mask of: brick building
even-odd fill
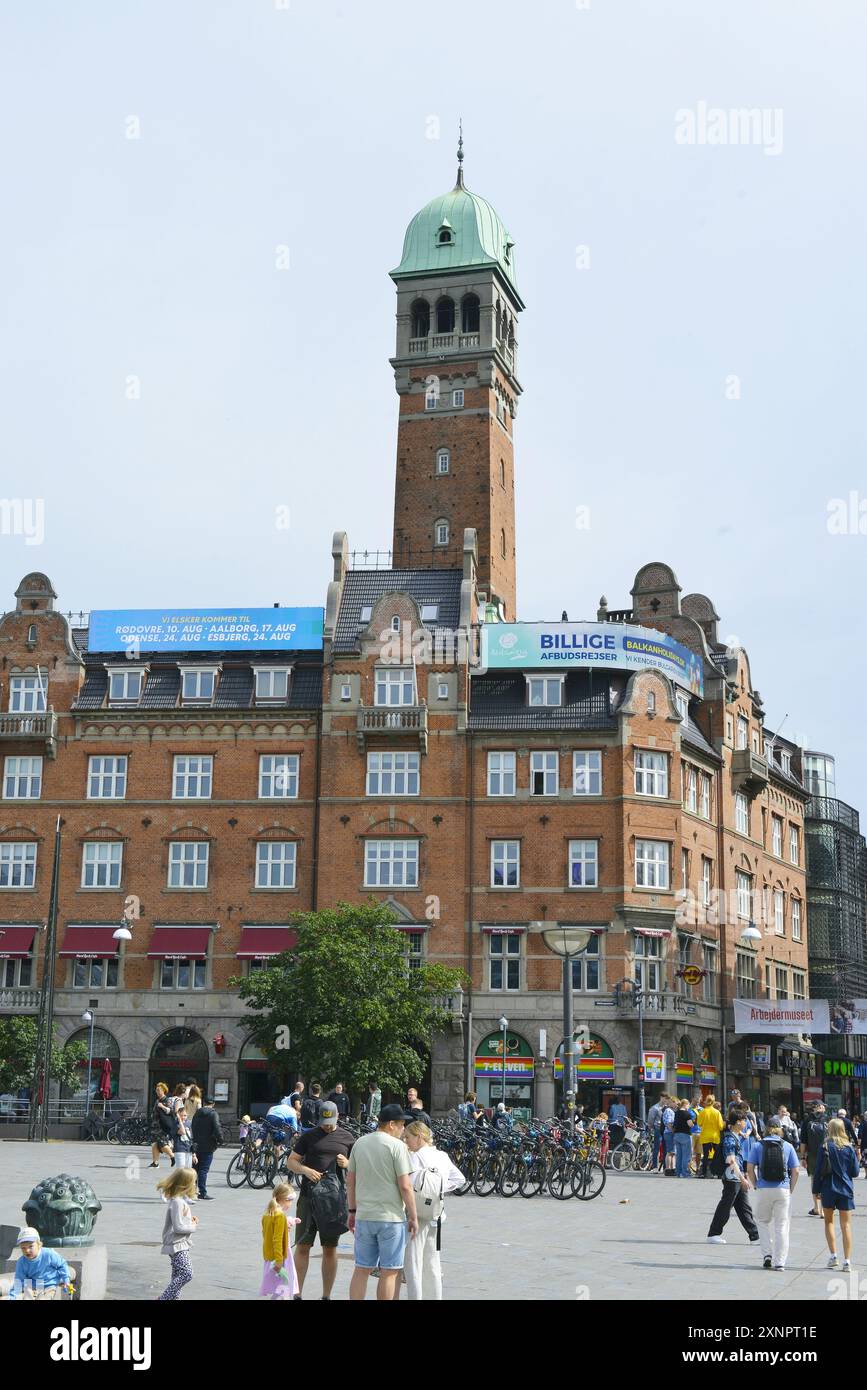
[[[666,1054],[668,1089],[739,1083],[756,1100],[797,1099],[816,1058],[798,1039],[782,1040],[766,1070],[741,1038],[726,1049],[734,996],[808,997],[804,805],[798,750],[768,731],[746,653],[719,643],[715,607],[703,594],[683,595],[672,569],[657,562],[638,570],[628,610],[599,604],[591,624],[544,624],[552,648],[540,659],[489,661],[500,635],[517,644],[532,632],[516,622],[513,423],[518,396],[516,322],[521,309],[512,241],[492,207],[465,187],[460,166],[456,186],[411,220],[398,269],[395,380],[399,404],[392,568],[354,564],[345,533],[335,532],[321,641],[289,651],[260,648],[95,651],[91,628],[64,620],[45,575],[27,575],[0,626],[0,755],[5,759],[0,852],[0,1012],[36,1010],[56,819],[63,823],[56,1005],[60,1038],[77,1034],[85,1006],[98,1014],[97,1058],[110,1056],[118,1093],[142,1098],[156,1076],[191,1075],[221,1090],[231,1113],[269,1100],[271,1084],[229,980],[286,947],[291,912],[371,896],[391,905],[411,960],[429,957],[464,968],[473,986],[452,999],[452,1030],[435,1040],[425,1088],[436,1111],[450,1107],[470,1085],[489,1103],[501,1094],[505,1039],[507,1099],[518,1109],[548,1114],[556,1104],[562,1036],[561,963],[543,939],[554,925],[591,927],[590,945],[572,964],[575,1017],[591,1034],[579,1071],[581,1099],[594,1108],[616,1087],[635,1093],[639,1055],[636,986],[640,987],[645,1048]],[[141,903],[130,942],[113,934],[129,896]]]

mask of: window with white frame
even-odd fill
[[[442,546],[448,545],[450,536],[450,528],[448,520],[444,518],[439,518],[435,524],[435,545]]]
[[[206,959],[166,959],[161,962],[160,981],[160,989],[167,990],[206,989]]]
[[[710,820],[711,816],[711,778],[705,774],[701,774],[700,783],[700,814],[705,820]]]
[[[662,938],[636,935],[634,944],[635,958],[634,964],[636,985],[645,993],[658,993],[662,988]]]
[[[737,996],[741,998],[755,998],[757,993],[756,958],[752,953],[743,951],[736,951],[736,984]]]
[[[173,799],[207,799],[211,798],[213,758],[209,756],[198,756],[178,755],[174,757]]]
[[[789,830],[789,854],[790,862],[794,865],[798,865],[800,861],[800,841],[799,828],[795,825],[790,825]]]
[[[562,697],[563,681],[562,677],[527,677],[527,704],[533,707],[560,707],[562,703]]]
[[[216,685],[216,669],[191,668],[182,670],[182,701],[186,704],[193,703],[208,704],[212,702]]]
[[[109,670],[109,703],[131,703],[139,700],[142,692],[144,672],[140,669],[117,668]]]
[[[790,774],[791,770],[791,753],[783,750],[780,751],[780,766],[782,771],[787,774]]]
[[[365,847],[365,887],[418,887],[419,853],[419,841],[389,839],[385,840],[367,840]]]
[[[257,702],[285,702],[288,697],[289,672],[288,668],[271,668],[255,668],[255,697]]]
[[[574,888],[598,887],[598,840],[569,840],[569,885]]]
[[[440,395],[438,382],[435,378],[427,387],[425,394],[425,410],[432,410],[438,407]]]
[[[454,408],[464,408],[464,389],[457,389],[452,392],[452,404]]]
[[[491,844],[491,887],[519,887],[520,871],[520,842],[516,840],[493,840]]]
[[[648,691],[646,698],[646,709],[648,714],[653,714],[656,710],[656,695],[654,691]]]
[[[804,1000],[806,997],[806,977],[804,972],[792,969],[792,996],[793,1000]]]
[[[571,964],[572,982],[573,991],[588,992],[598,992],[600,985],[600,943],[602,938],[598,935],[593,935],[584,951],[572,958]]]
[[[637,886],[649,888],[668,889],[670,880],[670,846],[667,842],[647,840],[636,840],[635,881]]]
[[[802,907],[801,900],[796,897],[792,897],[791,902],[791,913],[792,937],[793,941],[802,941]]]
[[[737,722],[737,749],[742,750],[747,749],[749,745],[749,724],[747,718],[742,715],[738,715]]]
[[[516,753],[512,751],[489,751],[487,757],[487,795],[492,796],[514,796],[516,791]]]
[[[689,851],[682,848],[681,855],[681,887],[685,889],[688,885],[689,869]]]
[[[504,933],[496,932],[489,935],[489,989],[519,991],[521,984],[522,935],[514,933]]]
[[[298,798],[300,756],[296,754],[271,754],[259,756],[259,798],[280,800]]]
[[[750,919],[752,915],[752,876],[740,870],[736,870],[735,878],[736,888],[737,914],[739,918]]]
[[[702,984],[702,997],[704,1002],[715,1004],[717,997],[718,951],[714,946],[703,944],[702,949],[705,974]]]
[[[712,860],[702,855],[701,862],[701,870],[699,882],[699,895],[701,905],[706,908],[710,905],[710,899],[712,888]]]
[[[786,1000],[789,996],[788,968],[785,966],[775,965],[775,991],[777,1000]]]
[[[9,713],[44,713],[46,709],[46,697],[47,677],[41,673],[12,675],[9,681]]]
[[[686,721],[688,716],[688,696],[680,690],[676,690],[675,695],[675,702],[682,721]]]
[[[731,746],[733,743],[733,736],[734,726],[732,716],[727,714],[725,717],[725,742]]]
[[[369,752],[367,756],[367,769],[366,792],[367,796],[415,796],[419,794],[420,769],[420,754],[416,752],[404,752]]]
[[[411,971],[418,970],[424,962],[425,931],[403,931],[403,936],[408,968]]]
[[[30,987],[33,980],[33,963],[32,954],[21,958],[0,959],[0,988]]]
[[[749,835],[750,823],[749,802],[747,796],[742,793],[737,793],[735,801],[735,810],[736,814],[735,818],[737,831],[745,835]]]
[[[448,700],[450,695],[450,688],[448,682],[442,681],[438,683],[437,690],[437,698],[441,700]]]
[[[595,750],[590,751],[576,750],[573,753],[573,794],[577,796],[594,796],[601,795],[602,787],[602,779],[601,766],[602,756],[601,751]]]
[[[39,799],[41,795],[42,769],[43,761],[42,757],[6,757],[5,762],[3,788],[3,799]]]
[[[128,760],[126,756],[91,756],[89,759],[87,793],[88,799],[125,799]]]
[[[698,775],[696,769],[687,766],[684,773],[685,783],[685,809],[696,814],[698,806]]]
[[[446,448],[438,451],[436,458],[437,473],[441,475],[449,473],[450,469],[450,453]]]
[[[0,889],[28,889],[34,887],[37,855],[37,844],[30,842],[0,843]]]
[[[117,889],[121,884],[123,847],[122,842],[95,841],[85,842],[83,848],[81,886],[87,889]]]
[[[209,849],[209,842],[182,841],[169,843],[168,888],[206,888],[208,883]]]
[[[764,984],[765,994],[768,999],[774,998],[773,992],[772,969],[771,962],[766,960],[764,964]]]
[[[781,936],[785,934],[785,901],[784,892],[780,890],[775,890],[773,896],[774,929],[776,934]]]
[[[73,989],[88,989],[117,988],[119,970],[117,957],[104,959],[76,958],[73,963],[72,984]]]
[[[265,841],[257,843],[255,886],[260,889],[291,889],[295,887],[296,865],[296,842]]]
[[[678,965],[679,969],[683,970],[691,964],[692,947],[692,939],[690,935],[679,932],[677,941],[678,947]]]
[[[782,857],[783,827],[782,819],[775,815],[772,818],[772,853],[778,857]]]
[[[533,751],[531,755],[530,768],[530,794],[536,796],[554,796],[558,794],[559,788],[559,755],[555,752],[539,752]]]
[[[648,796],[664,797],[668,796],[668,762],[666,754],[637,749],[634,754],[635,788],[636,794]]]
[[[375,705],[380,706],[410,706],[415,704],[415,667],[378,667],[375,673]]]

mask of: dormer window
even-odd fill
[[[359,621],[363,624],[367,624],[371,621],[372,615],[372,605],[363,605],[360,612]]]
[[[255,668],[255,695],[257,703],[272,702],[285,702],[288,697],[288,690],[289,672],[288,668]]]
[[[453,245],[455,240],[454,231],[447,219],[445,220],[438,230],[437,237],[437,245],[442,246]]]
[[[527,676],[527,704],[532,707],[562,707],[563,677],[531,677]]]
[[[141,696],[143,685],[144,672],[140,669],[116,668],[109,668],[109,704],[137,702]]]
[[[191,668],[182,670],[182,700],[184,704],[212,704],[216,686],[216,668]]]
[[[791,754],[781,750],[780,755],[780,766],[782,771],[787,774],[790,774],[791,770]]]
[[[688,716],[688,696],[679,690],[675,692],[675,702],[682,721],[686,721]]]

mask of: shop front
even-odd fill
[[[482,1108],[493,1109],[503,1098],[515,1119],[530,1120],[534,1113],[534,1091],[535,1059],[532,1047],[521,1035],[508,1029],[504,1032],[494,1032],[483,1039],[476,1052],[474,1060],[474,1079],[478,1103]]]
[[[608,1043],[598,1035],[592,1033],[580,1057],[576,1057],[576,1104],[584,1107],[585,1115],[595,1115],[607,1108],[614,1096],[615,1062],[614,1055]],[[554,1063],[554,1071],[557,1107],[563,1103],[564,1044],[560,1043]],[[616,1097],[624,1102],[631,1114],[631,1092],[625,1090]]]
[[[744,1098],[757,1110],[766,1115],[772,1114],[783,1104],[796,1115],[803,1115],[805,1103],[810,1103],[816,1092],[817,1065],[821,1056],[816,1050],[798,1039],[785,1039],[778,1042],[746,1040],[743,1045],[743,1063],[736,1062],[734,1070],[737,1084]]]
[[[832,1058],[825,1058],[822,1063],[821,1071],[824,1102],[829,1111],[846,1108],[850,1117],[854,1114],[863,1114],[867,1098],[867,1062]]]
[[[179,1083],[196,1083],[206,1096],[208,1090],[209,1058],[207,1045],[198,1033],[183,1026],[165,1031],[155,1042],[149,1061],[149,1079],[148,1094],[151,1099],[156,1085],[160,1080],[167,1085],[171,1093]]]

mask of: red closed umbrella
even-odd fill
[[[111,1095],[111,1079],[112,1067],[111,1060],[106,1057],[102,1063],[100,1077],[96,1093],[97,1097],[103,1099],[104,1102],[109,1100]]]

